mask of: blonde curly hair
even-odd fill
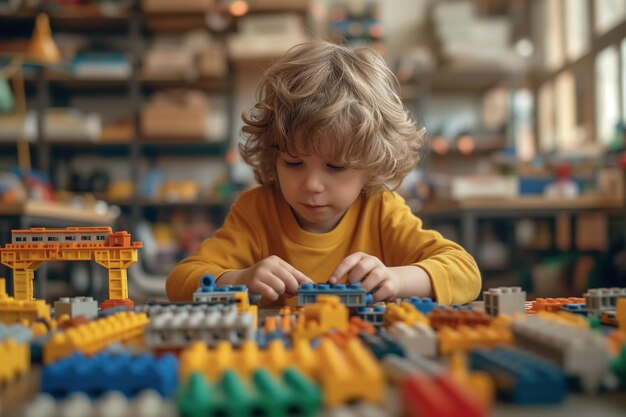
[[[335,162],[344,164],[349,168],[364,170],[367,174],[363,191],[370,195],[382,191],[385,186],[396,188],[407,174],[415,167],[420,157],[420,149],[425,137],[424,129],[419,129],[410,117],[397,93],[398,81],[379,54],[368,48],[353,49],[321,41],[314,41],[294,46],[265,72],[257,92],[257,103],[249,112],[242,114],[244,140],[239,146],[242,157],[252,168],[256,179],[261,185],[273,185],[277,183],[276,161],[280,151],[292,154],[318,154],[323,139],[330,139],[331,156]]]

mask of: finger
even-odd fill
[[[257,282],[253,289],[251,289],[254,293],[259,294],[264,298],[266,298],[272,301],[276,301],[279,297],[279,294],[270,286],[263,282]]]
[[[364,280],[370,272],[380,266],[378,259],[374,257],[364,257],[358,264],[354,266],[352,270],[348,274],[348,281],[352,283],[360,282]]]
[[[341,261],[329,278],[329,282],[333,284],[337,282],[340,278],[346,275],[356,265],[357,265],[364,255],[362,252],[357,252],[348,256]]]
[[[379,267],[371,271],[367,276],[361,283],[362,288],[367,292],[372,292],[383,282],[385,277],[383,269]]]
[[[374,297],[373,302],[374,303],[391,299],[395,296],[393,286],[390,281],[386,280],[388,281],[384,281],[374,293]]]
[[[299,286],[299,284],[297,280],[294,276],[291,271],[286,268],[279,267],[275,271],[275,275],[284,283],[286,291],[292,294],[297,293]]]
[[[314,281],[303,273],[287,262],[281,259],[281,264],[295,279],[298,285],[300,285],[306,283],[314,283]]]
[[[279,267],[275,267],[270,270],[264,272],[265,273],[259,277],[258,281],[263,283],[267,285],[273,289],[276,293],[280,295],[284,293],[286,289],[286,286],[282,279],[276,275],[276,271]]]

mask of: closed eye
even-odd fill
[[[287,167],[297,167],[302,166],[302,162],[298,161],[289,161],[285,160],[284,162]]]
[[[342,171],[346,169],[346,167],[344,166],[340,166],[331,164],[327,164],[327,166],[330,170],[337,171]]]

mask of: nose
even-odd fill
[[[315,172],[308,172],[305,176],[303,186],[303,191],[310,193],[318,193],[324,191],[324,182],[321,173]]]

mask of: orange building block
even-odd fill
[[[458,309],[449,309],[435,308],[427,315],[431,326],[434,330],[438,330],[444,327],[450,327],[455,328],[459,326],[484,326],[488,325],[493,321],[492,317],[481,311]]]

